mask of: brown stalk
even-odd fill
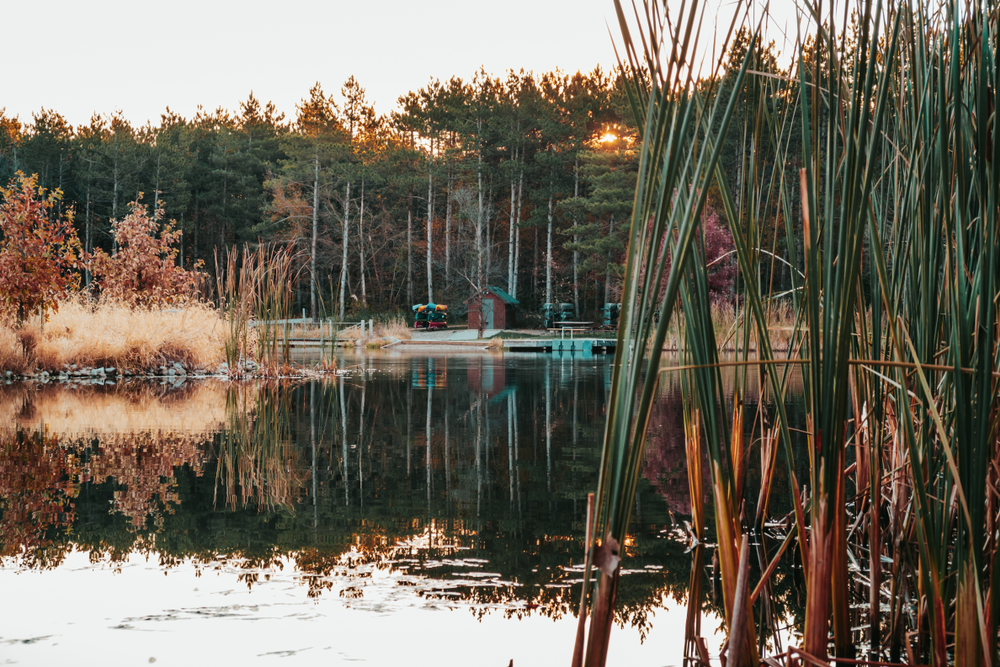
[[[967,561],[959,577],[959,582],[955,613],[955,647],[954,651],[956,667],[962,667],[988,664],[989,657],[984,652],[984,648],[979,630],[979,592],[976,585],[977,575],[973,567],[972,561]]]
[[[592,614],[591,629],[588,640],[587,660],[586,667],[602,667],[606,662],[610,632],[613,624],[614,609],[620,574],[620,567],[610,576],[602,571],[599,576],[596,600]]]
[[[749,366],[766,366],[807,365],[812,362],[811,358],[798,358],[766,359],[751,359],[731,361],[720,361],[709,365],[713,368],[744,367]],[[914,362],[891,360],[875,360],[851,358],[846,361],[851,366],[901,368],[911,370],[917,370],[918,364]],[[660,374],[702,369],[710,367],[702,364],[688,364],[690,365],[671,366],[660,369]],[[948,372],[955,372],[956,367],[937,364],[924,364],[920,363],[919,368],[925,371]],[[966,374],[972,374],[978,372],[976,369],[961,367],[956,371]],[[992,373],[994,379],[1000,379],[1000,370]]]
[[[699,541],[703,540],[703,535],[706,522],[704,514],[704,495],[702,471],[700,415],[698,410],[694,410],[691,421],[685,420],[685,443],[687,466],[687,472],[694,525],[694,532]]]
[[[869,548],[870,560],[869,577],[870,581],[869,592],[869,612],[870,618],[869,641],[873,655],[881,641],[880,623],[881,609],[880,600],[881,578],[881,538],[880,511],[882,492],[881,459],[871,442],[871,432],[866,423],[865,437],[868,441],[866,448],[871,452],[869,459],[871,484],[869,490]]]
[[[745,533],[741,539],[738,572],[735,595],[733,606],[734,610],[730,626],[728,645],[729,663],[737,667],[748,667],[750,663],[750,648],[753,644],[752,638],[747,632],[749,627],[748,618],[750,607],[747,597],[749,570],[749,546],[748,537]]]
[[[737,400],[733,412],[731,448],[731,459],[733,468],[734,482],[733,496],[736,500],[737,517],[742,504],[743,494],[746,472],[746,461],[743,432],[744,420],[744,410],[742,400]]]
[[[778,436],[772,428],[762,435],[761,444],[761,486],[757,506],[755,525],[760,526],[767,514],[773,483],[773,479],[778,448],[777,446]]]
[[[845,475],[836,475],[836,485],[833,504],[834,526],[830,542],[833,575],[830,580],[831,592],[832,618],[837,656],[853,658],[855,653],[849,618],[850,603],[848,587],[849,577],[847,562],[847,540]],[[837,470],[843,469],[843,448],[838,453],[835,463]]]
[[[685,659],[695,659],[699,664],[710,665],[707,652],[704,648],[704,641],[701,635],[701,606],[704,571],[704,560],[705,554],[703,545],[699,545],[695,548],[692,558],[692,563],[688,591],[688,601],[685,626]]]
[[[584,576],[585,580],[582,585],[581,598],[578,617],[578,626],[572,661],[572,667],[578,667],[582,666],[586,629],[586,601],[588,588],[586,579],[590,577],[591,556],[592,552],[595,494],[589,492],[587,500],[587,520],[585,530],[585,561]]]
[[[829,525],[825,494],[814,492],[813,509],[812,540],[809,551],[809,567],[806,578],[807,595],[805,613],[805,628],[803,643],[806,652],[825,660],[828,654],[827,647],[830,612],[830,600],[832,589],[830,584],[833,567],[830,557],[831,549],[831,533],[834,527]]]
[[[718,468],[718,463],[713,462],[713,491],[715,499],[718,544],[716,552],[719,558],[724,605],[726,610],[726,616],[731,626],[730,637],[734,636],[732,629],[732,621],[735,617],[738,585],[740,556],[737,546],[737,540],[745,539],[739,524],[732,512],[732,504],[722,482],[722,472]],[[747,653],[747,664],[754,665],[758,663],[757,651],[755,639],[756,633],[750,609],[746,609],[745,633],[746,639],[744,649]],[[746,606],[746,595],[741,600]]]

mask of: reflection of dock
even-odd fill
[[[597,353],[614,353],[617,341],[611,338],[579,338],[566,337],[550,339],[512,339],[504,340],[504,349],[509,350],[547,352],[565,354],[578,354],[587,355]]]
[[[442,347],[446,346],[453,347],[463,347],[479,349],[486,349],[490,341],[484,339],[468,340],[438,340],[434,339],[430,340],[421,339],[419,340],[397,340],[382,347]]]

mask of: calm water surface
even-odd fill
[[[612,357],[563,358],[542,354],[421,355],[381,352],[342,355],[338,377],[316,382],[236,386],[220,382],[0,388],[0,664],[236,664],[509,665],[568,664],[575,634],[587,493],[595,488]],[[653,420],[646,474],[639,488],[609,665],[668,665],[682,662],[686,588],[691,566],[682,522],[689,510],[678,390],[666,385]],[[709,612],[702,623],[707,635],[721,622]]]

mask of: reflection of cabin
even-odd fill
[[[483,329],[503,329],[512,328],[516,322],[515,309],[519,306],[519,302],[509,294],[496,287],[487,287],[479,293],[472,296],[465,302],[469,304],[468,329],[479,329],[481,320]]]
[[[480,358],[478,364],[474,363],[468,368],[468,386],[470,393],[477,395],[481,393],[491,398],[501,393],[506,388],[505,366],[501,363],[496,364],[490,359],[484,360]]]

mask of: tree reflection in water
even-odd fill
[[[85,388],[51,387],[0,389],[0,414],[10,416],[0,436],[0,555],[25,567],[52,568],[74,547],[89,552],[93,561],[121,562],[132,552],[146,553],[166,566],[188,561],[202,568],[232,570],[249,587],[278,569],[292,567],[309,596],[334,595],[360,602],[379,576],[429,602],[464,606],[479,616],[497,608],[510,617],[576,615],[579,600],[586,495],[595,486],[611,360],[482,355],[466,357],[362,357],[340,364],[349,369],[333,379],[285,384],[187,383],[177,390],[145,384]],[[689,512],[684,487],[664,486],[652,463],[651,483],[644,480],[638,497],[633,532],[625,546],[632,569],[623,577],[619,594],[619,621],[647,631],[657,608],[686,601],[692,567],[687,537],[678,522]],[[674,440],[651,438],[650,461],[668,469]],[[673,408],[666,396],[660,416],[669,425]],[[709,594],[706,609],[716,608]]]

